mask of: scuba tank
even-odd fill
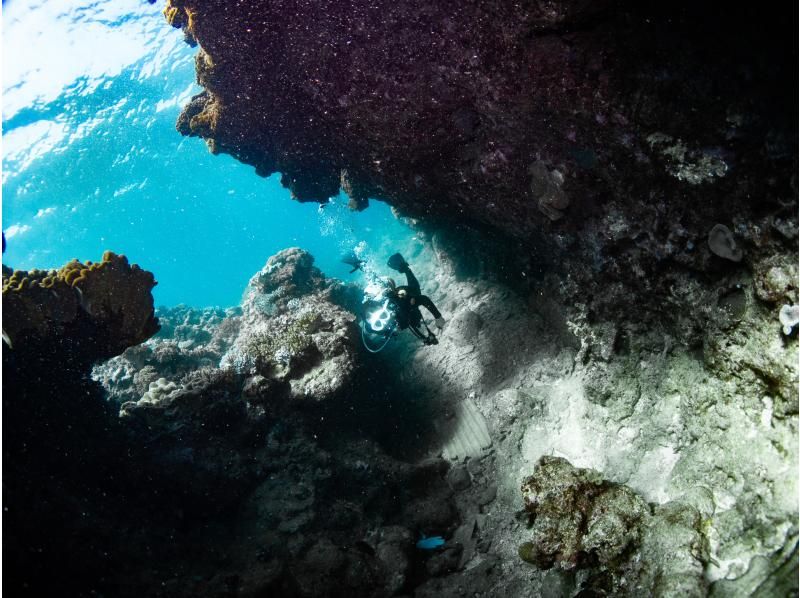
[[[388,283],[384,284],[372,282],[364,289],[364,316],[360,322],[362,343],[367,350],[372,353],[377,353],[384,349],[397,330],[396,307],[392,298],[388,297],[386,291],[390,288]]]
[[[395,288],[394,282],[390,279],[381,280],[376,278],[365,287],[363,301],[364,307],[363,316],[360,321],[362,343],[367,350],[372,353],[377,353],[384,349],[390,340],[395,336],[399,326],[397,318],[399,308],[396,297],[393,292]],[[439,341],[420,314],[418,322],[406,323],[403,328],[408,327],[411,332],[426,345],[436,345]],[[425,328],[424,332],[418,328],[420,324]]]

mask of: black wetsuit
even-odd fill
[[[422,322],[422,315],[418,307],[423,306],[432,314],[435,319],[441,318],[441,314],[430,299],[421,293],[419,283],[407,264],[400,271],[406,275],[408,285],[397,287],[394,299],[396,307],[396,315],[398,327],[402,329],[410,327],[417,337],[423,338],[427,336],[418,328]]]

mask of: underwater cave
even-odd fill
[[[11,596],[376,598],[381,597],[798,596],[798,7],[718,7],[715,3],[554,0],[550,2],[378,0],[237,1],[213,0],[3,2],[3,589]]]

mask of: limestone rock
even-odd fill
[[[705,4],[685,7],[680,19],[648,7],[576,0],[520,4],[504,0],[459,4],[459,10],[416,0],[340,3],[333,17],[327,3],[317,0],[292,8],[246,0],[232,10],[222,1],[169,0],[164,11],[167,21],[200,46],[196,60],[197,80],[205,89],[187,104],[176,125],[181,134],[203,137],[212,153],[227,153],[253,166],[262,177],[280,171],[282,182],[298,200],[324,202],[343,187],[359,210],[368,197],[382,198],[412,217],[436,216],[498,229],[522,241],[555,222],[580,226],[608,196],[627,197],[627,209],[637,213],[640,193],[657,183],[672,202],[691,212],[701,202],[709,207],[710,186],[728,178],[728,149],[749,133],[763,146],[763,124],[794,111],[791,101],[769,91],[789,76],[779,67],[787,50],[777,41],[791,37],[791,30],[762,39],[767,26],[753,27],[751,15],[725,14]],[[742,45],[757,48],[745,67],[728,56]],[[749,79],[742,72],[763,64],[776,67],[760,73],[770,84]],[[715,35],[701,35],[690,24],[711,23]],[[762,167],[739,159],[736,169]],[[389,65],[386,57],[403,56]]]
[[[681,503],[669,503],[653,509],[638,495],[627,487],[609,483],[593,470],[573,468],[564,458],[542,457],[537,464],[533,475],[525,480],[522,487],[523,499],[531,521],[532,540],[523,544],[519,550],[521,558],[543,568],[557,566],[563,569],[588,568],[594,572],[590,577],[590,588],[622,595],[640,596],[705,595],[707,590],[703,574],[704,559],[708,558],[707,540],[701,532],[700,514],[692,507]]]

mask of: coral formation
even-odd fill
[[[356,369],[358,338],[354,315],[334,303],[338,285],[325,279],[313,264],[313,256],[298,248],[289,248],[271,257],[263,269],[251,278],[244,295],[239,333],[222,360],[223,367],[231,367],[244,374],[265,376],[288,386],[292,397],[320,400],[335,395],[350,383]]]
[[[33,270],[29,272],[3,269],[3,288],[4,332],[14,347],[30,342],[32,337],[49,339],[55,345],[60,337],[69,337],[72,329],[86,321],[93,326],[96,344],[86,347],[84,351],[94,353],[94,360],[106,359],[120,353],[126,348],[145,341],[158,331],[159,325],[154,313],[151,291],[156,283],[152,274],[135,265],[131,266],[126,258],[107,251],[99,263],[72,261],[57,271]]]
[[[774,254],[753,264],[754,286],[758,299],[771,303],[785,301],[798,302],[798,268],[797,261],[789,254]]]
[[[521,545],[519,551],[521,558],[542,568],[549,568],[556,565],[564,569],[589,568],[594,570],[589,583],[593,590],[609,592],[614,595],[657,596],[679,595],[702,596],[706,594],[703,567],[708,558],[707,540],[701,532],[701,514],[691,505],[675,503],[660,505],[654,510],[639,496],[627,487],[610,483],[593,470],[575,468],[563,458],[542,456],[534,468],[534,473],[522,483],[523,498],[532,526],[533,539]]]
[[[325,278],[313,264],[313,256],[298,248],[289,248],[271,257],[262,270],[254,275],[247,285],[241,307],[225,310],[210,308],[203,310],[181,307],[158,311],[163,326],[162,333],[145,343],[130,349],[121,356],[94,368],[93,378],[101,383],[115,401],[130,412],[134,405],[158,404],[171,395],[162,390],[168,386],[173,390],[185,387],[199,369],[230,370],[244,380],[244,390],[251,402],[260,400],[275,408],[283,398],[302,398],[320,401],[338,394],[351,383],[357,368],[358,340],[354,316],[340,305],[342,292],[341,284]]]
[[[675,140],[671,136],[661,133],[654,133],[648,136],[646,140],[651,147],[665,159],[667,171],[678,180],[694,185],[712,181],[714,177],[720,177],[725,176],[728,166],[720,157],[697,150],[691,150],[680,140]]]
[[[140,400],[149,389],[150,384],[161,378],[181,386],[186,378],[201,368],[216,368],[238,332],[241,310],[237,308],[222,309],[216,308],[197,309],[180,306],[171,308],[159,308],[155,310],[162,329],[155,336],[146,342],[128,349],[123,354],[93,368],[91,377],[101,384],[117,404]]]
[[[245,291],[242,308],[249,312],[280,313],[292,307],[290,301],[302,295],[321,290],[328,284],[318,269],[313,266],[314,258],[309,253],[298,248],[288,248],[269,258],[263,269],[251,278]]]
[[[782,326],[783,333],[786,335],[790,335],[794,327],[797,326],[800,321],[800,307],[796,305],[791,306],[787,305],[782,305],[779,314],[779,319]]]
[[[122,459],[116,417],[97,386],[88,381],[90,366],[148,338],[159,329],[153,313],[153,275],[107,251],[99,264],[72,262],[59,271],[13,271],[3,267],[3,327],[12,347],[3,346],[3,413],[9,425],[4,429],[3,477],[3,505],[13,516],[5,520],[4,539],[13,548],[6,564],[17,572],[16,592],[85,594],[87,579],[96,579],[116,564],[108,549],[114,521],[123,521],[120,496],[113,479]],[[94,524],[88,524],[88,513],[95,514]]]

